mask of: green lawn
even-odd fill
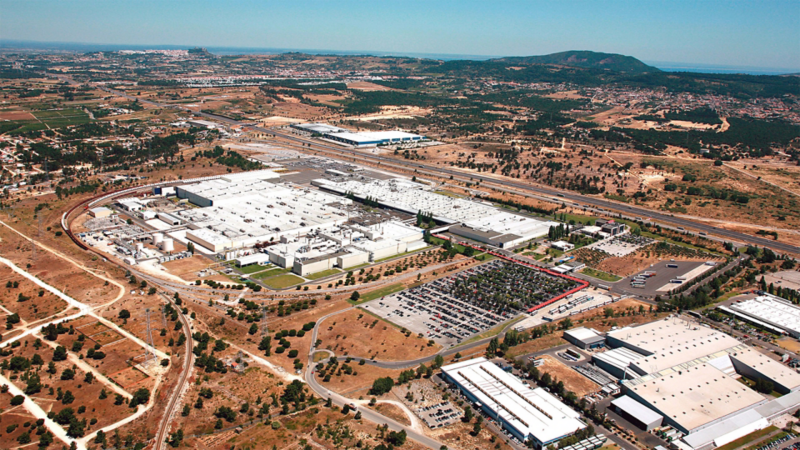
[[[290,287],[301,283],[305,280],[293,274],[285,274],[276,276],[262,280],[263,283],[269,287],[275,289],[280,289]]]
[[[292,270],[288,268],[274,268],[266,271],[259,272],[252,276],[252,278],[261,279],[267,278],[288,273]]]
[[[360,304],[369,301],[397,292],[401,291],[404,289],[403,285],[398,283],[390,285],[384,287],[361,295],[361,296],[357,302],[349,302],[355,304]]]
[[[310,280],[314,280],[336,274],[341,273],[341,270],[335,268],[331,268],[333,269],[330,269],[311,274],[307,275],[304,277]]]
[[[615,282],[621,280],[622,278],[616,275],[605,272],[591,268],[587,267],[587,268],[583,269],[582,273],[591,277],[599,279],[604,281],[611,282]]]
[[[238,270],[245,274],[251,274],[269,269],[274,267],[270,265],[264,266],[257,264],[252,264],[247,266],[237,268],[237,271]]]

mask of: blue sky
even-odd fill
[[[682,1],[636,0],[601,1],[490,1],[392,1],[270,1],[70,0],[0,0],[0,39],[80,43],[284,48],[480,55],[536,55],[568,50],[591,50],[627,54],[643,60],[746,67],[800,69],[800,0],[730,1],[704,0]]]

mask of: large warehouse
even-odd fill
[[[529,440],[534,444],[534,448],[541,449],[586,427],[585,423],[580,420],[580,414],[573,410],[542,388],[531,389],[515,377],[484,358],[479,358],[455,363],[442,368],[443,378],[448,382],[456,385],[468,399],[492,418],[497,420],[501,426],[522,441]]]
[[[754,323],[758,325],[766,325],[767,327],[789,335],[795,338],[800,338],[800,308],[786,300],[769,294],[765,294],[750,300],[734,303],[727,307],[719,307],[724,311],[733,313],[740,318]]]
[[[455,198],[435,193],[430,186],[403,179],[397,178],[386,180],[376,180],[366,183],[354,180],[338,182],[322,179],[312,182],[321,188],[344,195],[349,194],[361,199],[369,197],[384,206],[411,214],[420,212],[429,213],[437,221],[453,225],[449,231],[463,237],[502,248],[508,248],[539,237],[546,236],[551,226],[558,226],[557,222],[547,221],[502,211],[489,204],[462,198]]]
[[[779,362],[723,333],[693,322],[673,317],[641,325],[611,331],[606,335],[607,343],[615,349],[593,355],[594,364],[607,372],[622,379],[622,390],[631,399],[614,406],[622,415],[645,411],[631,401],[663,416],[663,422],[687,434],[682,440],[692,448],[703,449],[721,445],[769,425],[767,420],[789,411],[796,410],[800,404],[800,375]],[[738,379],[742,377],[752,381],[763,380],[771,382],[774,390],[784,395],[779,398],[760,394]],[[638,424],[645,429],[654,425],[654,420],[647,419]]]
[[[427,139],[423,136],[401,131],[363,131],[353,132],[349,130],[325,124],[318,123],[292,124],[293,128],[310,133],[321,135],[326,139],[338,142],[355,147],[372,147],[380,145],[414,142],[419,142]]]

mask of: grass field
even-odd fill
[[[292,269],[284,268],[275,268],[261,272],[259,272],[252,276],[252,277],[260,280],[263,279],[289,273]]]
[[[275,266],[268,265],[264,266],[257,264],[254,264],[243,267],[237,269],[245,274],[251,274],[273,268]]]
[[[349,302],[355,304],[360,304],[369,301],[403,290],[403,285],[398,283],[399,284],[394,284],[363,294],[357,302]]]
[[[622,278],[616,275],[605,272],[587,267],[587,268],[583,269],[582,273],[588,276],[599,279],[605,281],[611,282],[615,282],[621,280]]]
[[[310,280],[314,280],[336,274],[341,273],[341,270],[333,268],[334,269],[330,269],[311,274],[305,276],[305,278],[309,279]]]
[[[0,123],[0,132],[16,131],[21,132],[41,130],[51,128],[57,128],[74,125],[89,123],[91,118],[83,110],[73,108],[69,109],[59,110],[31,111],[31,112],[37,120],[19,120]]]
[[[269,287],[275,289],[280,289],[290,287],[298,284],[303,282],[304,280],[296,275],[290,274],[285,274],[267,278],[262,280],[263,283]]]

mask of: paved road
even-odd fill
[[[346,404],[356,404],[353,400],[331,391],[317,382],[315,374],[315,364],[313,361],[313,356],[319,328],[321,323],[328,318],[352,309],[352,307],[331,313],[318,319],[312,333],[312,345],[309,350],[305,379],[310,388],[318,395],[325,400],[329,398],[337,405],[342,406]],[[391,430],[396,431],[405,430],[408,438],[428,447],[437,450],[442,447],[443,444],[414,430],[413,428],[401,424],[378,413],[366,407],[359,407],[358,409],[361,413],[363,418],[378,424],[386,424]]]

